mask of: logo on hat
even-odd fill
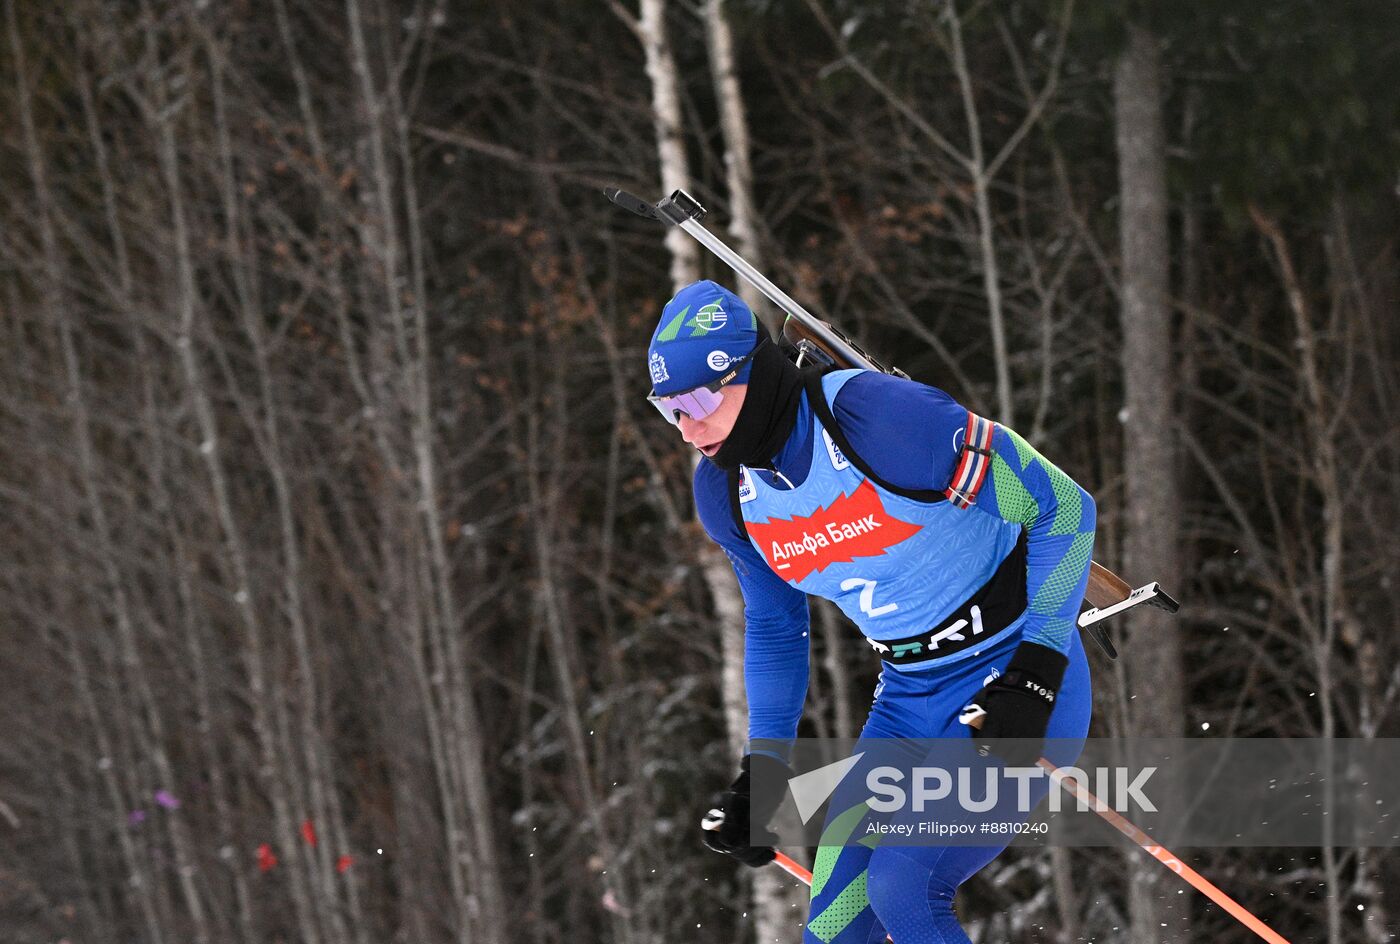
[[[707,333],[713,330],[723,328],[728,319],[728,314],[722,309],[720,301],[714,301],[700,308],[694,317],[693,322],[696,329],[701,332]]]
[[[650,371],[653,388],[670,379],[670,377],[664,357],[658,352],[654,352],[651,356],[649,362]]]
[[[732,358],[728,353],[722,350],[714,350],[708,355],[706,361],[711,368],[716,371],[722,371],[728,367],[737,358]]]

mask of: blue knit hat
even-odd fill
[[[728,371],[733,363],[752,353],[759,340],[758,321],[748,306],[739,296],[712,281],[704,280],[687,285],[667,303],[648,349],[648,362],[654,395],[665,396],[682,392],[717,380]],[[745,361],[731,383],[747,383],[752,361]]]

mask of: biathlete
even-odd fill
[[[1092,497],[1012,430],[972,414],[939,389],[874,370],[800,370],[771,339],[741,298],[712,281],[689,284],[666,305],[647,352],[653,404],[705,458],[695,472],[694,493],[700,522],[733,563],[745,603],[745,674],[751,748],[702,837],[709,847],[755,867],[773,860],[773,848],[751,844],[750,822],[765,828],[782,793],[752,791],[756,782],[786,782],[784,748],[795,739],[807,689],[809,666],[807,594],[830,598],[853,620],[884,665],[861,738],[970,738],[958,716],[972,703],[986,712],[977,740],[1009,764],[1033,764],[1040,744],[1073,743],[1087,735],[1091,708],[1091,680],[1076,624],[1093,550],[1096,513]],[[951,907],[956,889],[1004,849],[1009,835],[979,846],[844,844],[860,813],[833,805],[816,859],[805,941],[809,944],[873,944],[889,934],[899,944],[969,941]]]

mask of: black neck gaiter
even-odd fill
[[[785,356],[778,345],[765,338],[755,351],[744,401],[734,427],[720,449],[709,460],[721,469],[732,470],[741,465],[766,469],[793,430],[803,388],[802,371]]]

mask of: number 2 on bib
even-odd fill
[[[878,617],[898,609],[898,603],[889,603],[879,606],[875,606],[874,595],[878,581],[856,577],[844,579],[840,586],[843,591],[849,591],[862,587],[859,599],[859,606],[862,612],[871,617]]]

